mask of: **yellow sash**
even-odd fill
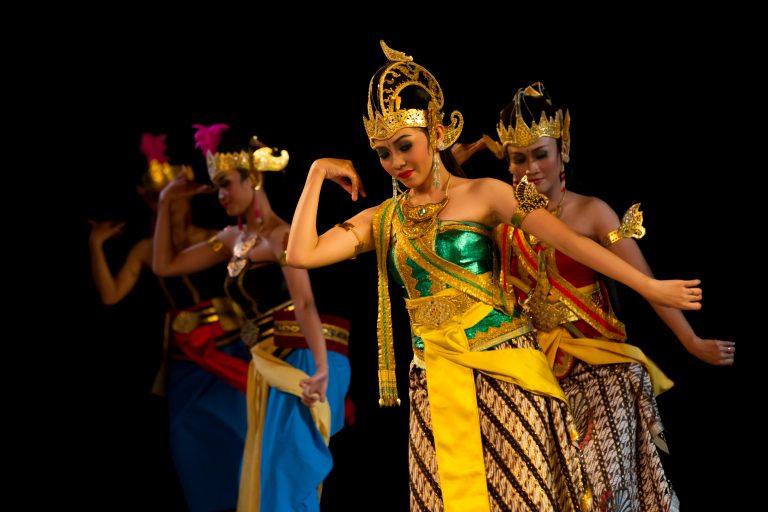
[[[275,357],[267,349],[275,348],[270,338],[251,348],[252,359],[249,369],[247,396],[247,411],[248,429],[246,437],[237,508],[237,512],[260,512],[260,468],[263,427],[267,405],[269,386],[298,397],[302,397],[302,389],[298,382],[309,377],[306,373]],[[331,413],[328,400],[324,402],[317,402],[309,409],[313,420],[327,445],[330,439]]]
[[[638,347],[625,343],[614,342],[600,339],[584,338],[576,338],[566,329],[561,326],[549,331],[537,331],[537,338],[551,367],[553,367],[558,349],[563,351],[590,365],[597,365],[619,363],[641,363],[648,372],[651,378],[654,395],[658,395],[671,388],[674,384]]]
[[[543,352],[529,348],[474,352],[469,351],[469,343],[464,330],[475,325],[491,311],[492,306],[478,302],[461,315],[456,315],[435,328],[413,323],[413,332],[424,340],[428,393],[441,491],[445,512],[484,511],[490,509],[473,370],[478,370],[494,378],[515,384],[531,392],[556,398],[567,404],[566,397],[552,373]],[[421,301],[433,301],[435,297],[457,295],[460,291],[450,288],[433,296],[407,300],[409,308],[418,308]]]

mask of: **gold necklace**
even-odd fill
[[[411,194],[405,195],[401,203],[401,209],[405,218],[402,224],[402,232],[407,238],[412,239],[419,238],[432,231],[437,224],[437,216],[447,204],[448,200],[448,190],[451,175],[449,174],[446,184],[445,195],[441,201],[436,203],[429,203],[418,205],[412,205],[408,203],[408,196]]]
[[[244,229],[239,235],[233,248],[232,256],[227,266],[228,272],[230,277],[235,277],[240,274],[248,262],[248,255],[253,248],[261,239],[260,232],[250,232]]]
[[[554,216],[558,218],[561,216],[562,210],[562,205],[564,201],[564,199],[567,193],[567,189],[563,190],[563,194],[554,211],[551,212]]]

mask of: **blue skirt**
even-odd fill
[[[314,424],[308,408],[294,395],[271,388],[269,392],[262,440],[261,479],[261,510],[265,512],[287,511],[316,512],[320,511],[318,487],[329,473],[333,463],[330,451]],[[327,395],[331,411],[331,436],[344,427],[344,413],[345,399],[349,385],[351,372],[348,357],[328,350],[329,377]],[[316,369],[310,349],[295,349],[284,361],[312,376]]]
[[[235,509],[237,505],[242,458],[247,428],[246,398],[244,394],[207,371],[188,361],[175,359],[170,366],[167,387],[170,423],[170,445],[173,459],[190,512],[218,512]],[[236,341],[219,349],[227,354],[250,361],[250,353],[241,340]]]

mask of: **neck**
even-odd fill
[[[251,202],[244,213],[244,217],[246,222],[246,229],[257,232],[271,219],[274,214],[271,208],[268,198],[263,189],[254,192],[253,198]],[[257,217],[257,209],[259,214]]]
[[[545,194],[549,199],[549,203],[547,209],[554,214],[559,217],[563,203],[567,194],[567,189],[563,189],[562,192],[559,186],[549,194]]]
[[[441,164],[439,172],[439,177],[440,186],[437,188],[434,187],[434,174],[430,173],[429,178],[419,185],[413,188],[409,189],[408,195],[410,200],[417,203],[424,202],[436,202],[440,201],[446,197],[448,193],[448,186],[452,176]]]

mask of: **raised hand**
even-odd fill
[[[476,141],[471,143],[457,143],[451,146],[450,150],[454,157],[460,165],[464,163],[473,155],[477,152],[487,148],[485,137],[483,137]]]
[[[362,182],[358,174],[350,160],[327,158],[323,158],[315,161],[312,165],[312,168],[320,170],[324,173],[325,178],[338,184],[351,195],[353,201],[357,201],[359,195],[366,196]]]
[[[90,243],[95,244],[102,244],[107,240],[115,236],[121,232],[126,223],[125,221],[100,221],[88,220],[92,227],[89,239]]]
[[[214,187],[207,185],[201,185],[189,179],[190,173],[185,170],[181,172],[163,188],[160,194],[160,198],[165,200],[188,199],[195,195],[203,193],[211,193],[215,191]]]

